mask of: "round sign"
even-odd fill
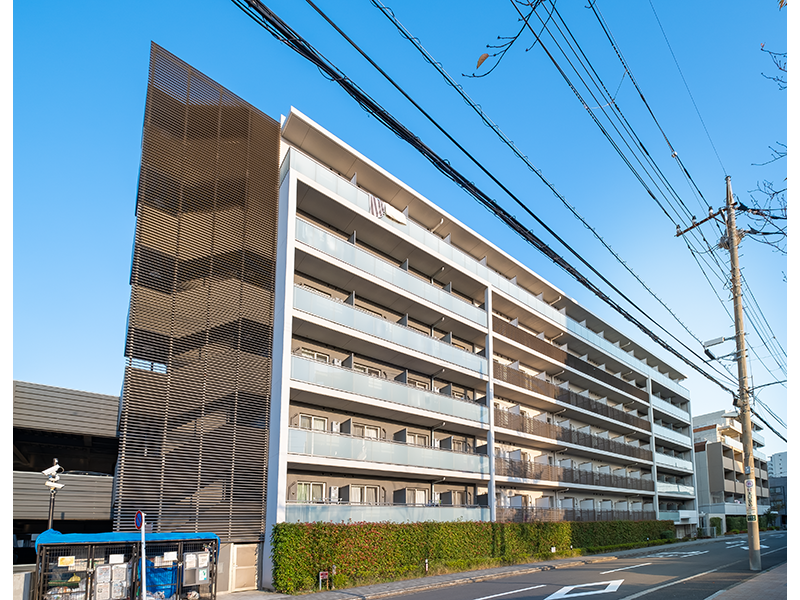
[[[754,481],[750,479],[749,479],[745,481],[745,483],[746,487],[750,488],[754,486]]]
[[[135,516],[135,525],[136,529],[141,529],[143,522],[144,515],[141,511],[137,511],[136,515]]]

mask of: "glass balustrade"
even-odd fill
[[[293,454],[395,465],[455,471],[488,476],[489,470],[488,456],[442,450],[429,447],[412,445],[390,441],[356,437],[347,435],[291,428],[288,434],[288,453]]]
[[[594,344],[624,363],[646,374],[666,387],[688,398],[688,390],[680,384],[654,369],[572,319],[561,313],[523,288],[483,264],[467,253],[455,247],[409,219],[404,225],[387,218],[382,222],[407,235],[420,245],[448,259],[466,271],[490,283],[495,287],[527,306],[560,324],[570,331]],[[291,148],[284,162],[288,162],[292,168],[365,211],[369,213],[369,194],[297,150]]]
[[[360,310],[350,305],[324,296],[302,287],[294,286],[294,308],[315,315],[365,334],[420,352],[427,355],[477,372],[483,376],[487,375],[488,361],[479,355],[471,353],[409,328]]]
[[[656,465],[659,466],[664,466],[678,468],[688,470],[693,470],[693,466],[691,461],[671,456],[657,452],[654,454]]]
[[[422,389],[358,372],[353,370],[292,355],[291,370],[292,379],[363,396],[367,398],[373,398],[469,420],[488,425],[488,411],[486,407],[473,402]]]
[[[400,523],[407,522],[414,523],[430,521],[450,522],[455,521],[490,521],[490,508],[481,506],[413,505],[375,505],[353,504],[307,504],[291,503],[286,506],[286,522],[363,522],[391,522]]]
[[[416,296],[454,313],[483,327],[487,327],[487,313],[482,309],[473,305],[446,291],[422,280],[408,272],[298,217],[296,224],[296,239],[346,263]]]
[[[691,417],[689,413],[681,409],[669,402],[659,398],[652,396],[651,401],[653,408],[658,409],[670,415],[678,418],[688,423],[691,423]]]

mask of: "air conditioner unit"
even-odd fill
[[[331,424],[331,432],[339,433],[340,431],[340,422],[336,421],[332,421]]]
[[[342,365],[342,361],[340,359],[334,358],[333,360],[333,364],[336,366],[340,366]]]
[[[338,503],[339,499],[339,487],[337,486],[331,486],[329,487],[330,493],[330,501],[334,503]]]

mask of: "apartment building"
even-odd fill
[[[768,468],[768,474],[770,478],[777,477],[788,477],[788,452],[779,452],[771,455],[767,464]]]
[[[277,122],[154,44],[145,119],[120,434],[120,457],[114,507],[115,529],[129,528],[136,510],[145,510],[156,531],[215,531],[231,553],[258,547],[273,524],[286,521],[557,520],[671,519],[683,536],[697,527],[689,397],[680,371],[593,314],[549,282],[297,110]]]
[[[735,410],[722,410],[696,416],[692,420],[696,466],[698,508],[707,518],[722,517],[724,524],[726,516],[746,515],[745,495],[744,450],[742,442],[742,425]],[[755,489],[759,516],[769,509],[769,481],[767,467],[767,458],[760,449],[765,445],[765,439],[760,432],[763,428],[754,421],[752,434],[754,462]]]

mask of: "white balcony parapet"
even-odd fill
[[[297,356],[291,356],[291,379],[362,396],[382,400],[420,409],[478,422],[484,424],[488,424],[488,409],[484,406],[468,400],[464,400],[385,379],[375,377],[349,369]]]
[[[696,495],[694,486],[664,482],[656,482],[656,490],[660,495],[661,493],[668,494],[678,494],[692,496]]]
[[[657,424],[653,424],[652,429],[655,435],[683,445],[687,447],[691,447],[692,443],[689,436]]]
[[[481,476],[489,476],[489,457],[485,455],[457,452],[396,442],[302,429],[290,428],[288,439],[288,454],[293,455],[301,455],[394,465],[401,467],[407,466],[443,470],[449,470]]]
[[[672,416],[676,417],[689,424],[691,424],[691,417],[688,412],[676,406],[671,403],[651,395],[650,402],[654,409],[658,409]]]
[[[365,334],[379,338],[477,372],[487,377],[488,361],[479,355],[471,353],[410,328],[386,320],[299,286],[294,287],[294,308],[315,315]]]
[[[688,389],[610,342],[564,314],[553,308],[530,292],[483,264],[479,260],[445,241],[408,218],[404,224],[385,218],[383,222],[408,236],[421,245],[448,259],[466,271],[475,275],[529,307],[561,325],[624,363],[645,374],[666,387],[688,398]],[[369,213],[369,195],[346,179],[334,173],[328,168],[291,147],[281,167],[281,178],[291,168],[311,179],[364,211]]]
[[[744,450],[743,444],[739,441],[732,438],[728,436],[723,436],[723,443],[741,452],[745,451]]]
[[[331,522],[336,523],[359,522],[396,522],[394,523],[437,521],[443,522],[462,521],[490,521],[490,508],[483,506],[458,506],[440,505],[436,506],[410,505],[380,505],[317,503],[304,504],[296,503],[287,503],[285,522]]]
[[[694,471],[692,462],[688,460],[670,456],[657,452],[654,455],[656,466],[664,466],[677,468],[690,471]]]

